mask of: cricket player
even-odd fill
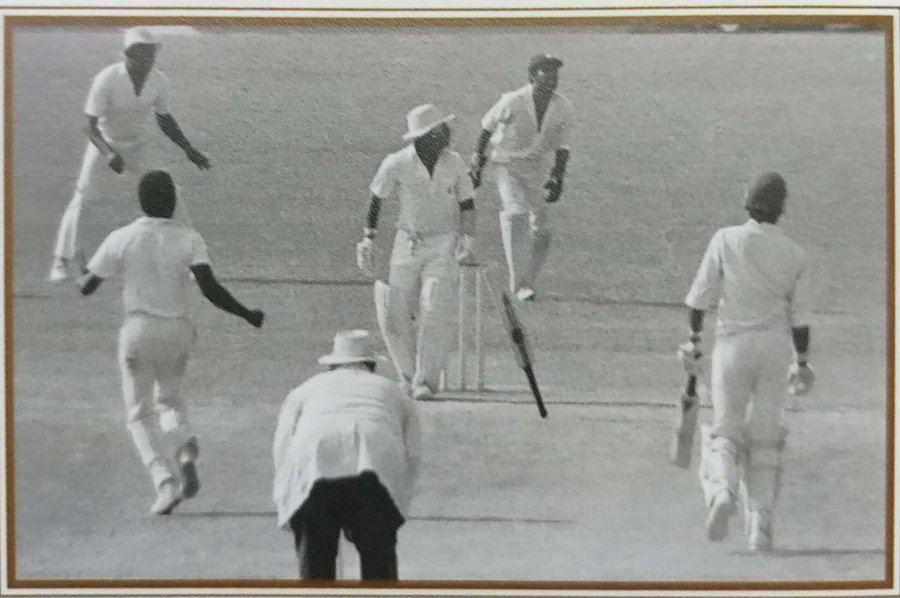
[[[475,188],[480,186],[483,169],[488,162],[487,147],[492,146],[490,161],[496,165],[496,177],[502,208],[499,215],[502,239],[508,270],[510,292],[522,301],[533,301],[535,297],[534,284],[548,254],[552,236],[546,205],[557,202],[561,196],[566,168],[570,153],[569,141],[573,110],[569,101],[557,92],[559,70],[564,63],[557,57],[540,54],[531,59],[528,68],[528,85],[504,94],[484,116],[481,123],[482,129],[472,161],[472,175]]]
[[[176,188],[169,173],[152,170],[141,177],[138,191],[141,207],[146,215],[113,232],[104,240],[87,266],[87,273],[78,280],[83,295],[93,294],[105,278],[117,277],[123,280],[124,323],[120,329],[118,355],[129,431],[141,460],[148,469],[158,495],[149,512],[154,515],[167,515],[183,499],[192,498],[199,490],[196,463],[199,451],[197,438],[190,426],[179,390],[197,330],[186,314],[191,274],[205,297],[218,308],[242,318],[256,328],[262,327],[263,311],[247,309],[218,283],[213,273],[204,240],[192,227],[171,220],[176,204]],[[181,485],[167,463],[168,459],[153,426],[153,413],[158,414],[160,429],[175,448],[174,456],[182,475]]]
[[[452,321],[453,301],[458,283],[459,263],[469,258],[472,252],[475,221],[474,191],[465,162],[459,154],[449,149],[451,130],[448,124],[453,118],[429,103],[412,108],[407,117],[408,130],[402,139],[413,142],[384,159],[372,180],[363,240],[357,244],[357,264],[364,273],[374,277],[374,243],[381,204],[387,199],[399,199],[400,207],[387,284],[375,281],[375,295],[377,318],[387,347],[402,383],[416,399],[432,399],[452,341]]]
[[[157,124],[165,135],[185,152],[188,159],[201,169],[210,168],[209,160],[188,141],[170,111],[169,79],[154,65],[160,44],[147,28],[127,29],[124,39],[124,60],[106,67],[94,77],[84,109],[87,120],[85,131],[89,140],[74,193],[61,219],[54,250],[54,258],[48,280],[55,283],[66,280],[72,273],[82,274],[84,269],[84,255],[79,246],[78,229],[82,209],[97,197],[130,197],[139,177],[146,171],[159,166],[149,131],[150,112],[155,113]],[[184,207],[180,206],[176,217],[185,220]]]
[[[293,531],[301,579],[335,579],[339,536],[342,529],[359,551],[361,575],[364,580],[395,580],[398,576],[396,540],[412,497],[412,490],[419,460],[419,427],[415,403],[403,393],[397,383],[375,373],[376,365],[381,359],[371,349],[367,330],[350,330],[336,334],[332,352],[318,359],[329,371],[318,374],[289,393],[280,410],[273,446],[275,469],[273,497],[277,507],[279,526]]]
[[[707,507],[706,532],[709,540],[718,541],[726,537],[739,490],[743,496],[749,548],[757,552],[773,548],[773,513],[779,489],[786,429],[781,425],[786,393],[803,394],[811,389],[815,377],[809,365],[811,294],[807,253],[781,231],[777,224],[786,204],[787,190],[784,179],[775,172],[761,175],[748,192],[745,203],[750,219],[743,224],[720,229],[713,235],[685,301],[689,309],[690,340],[678,349],[688,374],[698,374],[704,315],[713,297],[720,296],[711,365],[712,426],[702,426],[700,478]]]

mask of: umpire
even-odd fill
[[[342,529],[359,552],[362,580],[394,580],[398,577],[396,536],[411,498],[413,481],[417,467],[419,430],[414,401],[404,394],[397,383],[374,373],[377,362],[384,358],[373,355],[369,345],[369,333],[363,330],[338,332],[331,353],[320,358],[319,363],[328,367],[328,371],[316,375],[290,393],[281,407],[273,447],[275,474],[273,497],[277,507],[278,525],[293,530],[301,579],[335,579],[339,535]]]

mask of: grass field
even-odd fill
[[[119,31],[27,26],[13,29],[13,285],[16,578],[291,578],[296,574],[289,536],[274,528],[269,447],[279,402],[288,391],[316,370],[315,358],[328,350],[335,329],[360,326],[375,329],[369,288],[355,269],[352,249],[360,231],[368,183],[383,155],[399,147],[407,109],[428,100],[456,114],[453,145],[466,155],[472,149],[480,116],[501,92],[522,84],[528,56],[546,50],[565,57],[560,89],[576,107],[576,132],[565,196],[553,213],[556,243],[539,287],[540,301],[521,310],[538,355],[538,378],[545,384],[550,419],[539,421],[495,317],[486,322],[488,384],[502,391],[423,404],[426,461],[410,521],[399,536],[402,577],[450,580],[851,580],[883,578],[885,569],[886,194],[884,40],[879,34],[617,34],[586,26],[415,26],[400,28],[218,28],[165,39],[159,63],[174,82],[174,114],[215,167],[202,175],[172,152],[173,168],[196,226],[209,243],[215,269],[238,297],[267,311],[266,328],[257,332],[196,299],[193,311],[202,334],[184,387],[203,446],[203,492],[166,521],[143,518],[153,493],[127,438],[115,364],[115,341],[120,309],[116,283],[89,300],[46,283],[53,232],[74,184],[84,144],[80,111],[92,75],[117,57]],[[817,294],[813,341],[818,380],[815,396],[789,403],[790,446],[773,556],[746,555],[738,527],[724,546],[709,545],[702,535],[703,511],[695,476],[666,464],[667,432],[682,376],[672,354],[686,328],[680,303],[709,237],[718,226],[742,221],[741,190],[759,171],[782,171],[792,191],[783,228],[813,253]],[[134,200],[123,198],[95,204],[82,219],[88,249],[134,215]],[[492,182],[479,197],[479,255],[491,263],[502,260]],[[391,234],[380,235],[384,268]]]

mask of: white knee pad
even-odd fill
[[[414,350],[414,334],[412,321],[410,315],[410,307],[405,299],[404,294],[386,284],[381,281],[376,281],[374,285],[374,293],[376,317],[385,345],[401,380],[410,381],[413,375],[415,367]]]
[[[711,428],[708,424],[701,424],[701,459],[698,473],[706,505],[709,506],[720,491],[727,490],[736,496],[741,477],[741,447],[731,439],[718,436],[712,437]]]

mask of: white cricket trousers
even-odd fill
[[[773,507],[779,481],[783,443],[782,418],[788,388],[787,371],[792,355],[792,342],[789,328],[752,331],[716,338],[712,354],[711,377],[711,396],[713,407],[713,423],[710,434],[715,444],[716,438],[727,439],[746,456],[743,479],[746,489],[749,507],[754,510]]]
[[[189,425],[179,391],[191,349],[196,337],[196,330],[192,323],[183,319],[164,318],[142,313],[134,313],[128,315],[120,330],[118,359],[121,371],[123,395],[127,411],[127,425],[140,458],[148,470],[157,489],[164,481],[173,477],[168,462],[168,456],[173,454],[195,435]],[[160,438],[155,432],[154,415],[158,416],[158,422],[164,438]],[[166,450],[166,444],[175,450]]]
[[[503,208],[499,214],[502,241],[507,265],[510,291],[514,293],[521,286],[532,288],[548,254],[552,233],[543,187],[549,175],[549,167],[543,159],[510,166],[498,165],[496,169],[496,181]]]
[[[162,160],[152,143],[148,141],[128,146],[117,146],[116,149],[123,158],[125,166],[121,174],[116,173],[108,166],[108,161],[92,142],[88,142],[83,159],[75,190],[61,219],[54,248],[54,257],[73,259],[79,249],[79,222],[82,211],[98,197],[126,202],[132,212],[140,213],[137,190],[140,177],[150,170],[163,168]],[[186,209],[179,196],[173,218],[191,224]]]
[[[424,383],[433,389],[437,388],[441,371],[445,366],[453,335],[453,302],[458,284],[459,266],[454,255],[459,235],[453,232],[417,236],[401,229],[396,232],[390,263],[388,283],[393,293],[399,294],[400,303],[407,312],[399,316],[415,322],[415,340],[407,338],[407,344],[415,351],[400,349],[402,376],[410,377],[413,385]]]

